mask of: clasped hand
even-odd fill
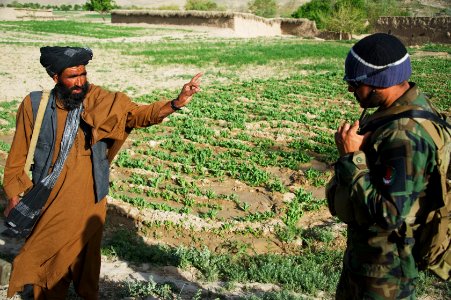
[[[361,150],[364,144],[367,137],[369,136],[370,132],[369,132],[364,135],[359,135],[358,132],[359,124],[358,120],[351,125],[348,123],[344,123],[343,125],[339,126],[335,134],[335,142],[340,155],[341,156]]]

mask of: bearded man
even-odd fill
[[[99,278],[101,261],[100,248],[106,212],[106,199],[109,183],[109,164],[133,128],[141,128],[160,123],[167,116],[189,103],[195,93],[200,92],[200,73],[193,77],[191,81],[184,85],[178,97],[171,101],[159,101],[146,106],[133,103],[128,96],[120,92],[111,92],[88,82],[86,67],[93,54],[89,48],[67,47],[42,47],[40,62],[56,84],[50,95],[43,119],[34,157],[31,180],[24,169],[34,125],[36,101],[30,95],[26,96],[18,109],[15,134],[5,168],[3,186],[9,200],[4,214],[14,227],[23,220],[29,220],[38,214],[39,218],[33,227],[27,228],[27,238],[20,252],[14,260],[8,291],[8,298],[23,290],[26,285],[33,285],[34,299],[65,299],[71,281],[78,295],[86,299],[98,299]],[[24,198],[19,197],[25,192]],[[32,201],[27,200],[33,195]],[[42,202],[42,206],[35,205]]]

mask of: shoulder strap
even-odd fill
[[[27,174],[30,169],[34,154],[41,127],[42,122],[47,104],[49,99],[50,93],[49,91],[44,91],[41,93],[41,98],[39,102],[39,107],[38,108],[35,114],[36,109],[33,107],[34,123],[33,133],[31,138],[30,145],[24,169]],[[36,99],[37,93],[30,93],[31,101],[34,107],[38,102]]]
[[[405,118],[420,118],[429,120],[442,126],[451,129],[451,125],[439,116],[431,112],[422,110],[409,110],[395,114],[390,115],[375,119],[368,122],[360,129],[359,133],[364,134],[367,132],[373,131],[379,127],[387,123],[398,119]]]
[[[30,96],[32,107],[33,116],[33,120],[36,120],[36,117],[39,106],[42,96],[43,91],[32,91],[31,93],[30,91]]]

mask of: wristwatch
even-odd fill
[[[181,108],[183,107],[179,107],[175,105],[175,101],[178,99],[175,99],[171,100],[170,104],[172,109],[175,111],[183,109]]]

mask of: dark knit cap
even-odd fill
[[[88,48],[72,47],[61,47],[57,46],[51,47],[48,46],[40,48],[41,55],[40,60],[41,65],[45,68],[48,74],[52,77],[56,74],[60,74],[65,68],[81,65],[87,65],[89,61],[93,56],[92,50]]]
[[[377,87],[388,87],[396,85],[406,80],[408,80],[411,74],[411,67],[410,58],[405,47],[400,40],[393,36],[383,33],[377,33],[366,37],[355,44],[348,53],[345,63],[345,74],[344,81],[350,81],[361,82],[365,84]]]

